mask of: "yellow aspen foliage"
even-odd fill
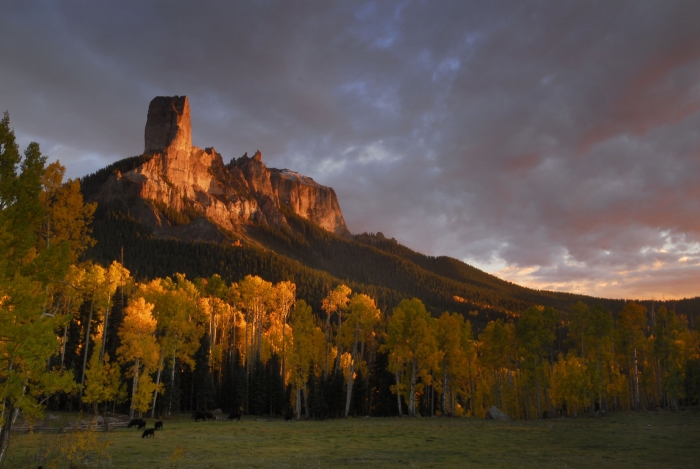
[[[64,183],[65,168],[57,161],[47,166],[41,180],[42,188],[39,199],[44,208],[45,213],[43,222],[38,230],[38,250],[47,245],[56,245],[65,241],[70,247],[70,262],[76,262],[80,254],[87,248],[95,244],[95,240],[90,237],[90,226],[94,212],[97,207],[96,203],[84,203],[79,180],[69,180]]]
[[[124,397],[125,391],[124,387],[121,383],[121,369],[117,363],[111,363],[109,354],[105,353],[104,358],[104,362],[100,361],[99,352],[101,348],[102,338],[98,337],[95,342],[95,347],[90,360],[88,368],[86,371],[86,388],[82,398],[83,402],[90,404],[94,404],[96,410],[100,403],[116,400],[121,401]]]
[[[124,319],[119,332],[121,344],[117,351],[120,363],[124,365],[133,364],[127,370],[126,375],[133,377],[132,396],[130,415],[132,417],[135,410],[148,409],[148,404],[143,404],[144,394],[139,394],[139,382],[142,374],[145,382],[144,388],[149,389],[148,401],[152,395],[153,389],[149,384],[150,376],[146,373],[142,373],[142,370],[155,369],[159,358],[160,348],[154,336],[157,322],[152,313],[154,305],[145,301],[144,298],[135,298],[130,301],[125,311]]]
[[[590,378],[585,361],[577,355],[571,350],[565,358],[560,354],[558,360],[553,366],[550,392],[550,396],[554,404],[559,407],[566,406],[566,410],[570,414],[576,415],[583,412],[585,408],[591,404],[591,385]]]
[[[415,299],[409,300],[402,300],[394,310],[387,326],[387,337],[382,349],[390,353],[390,368],[395,374],[397,388],[403,376],[408,380],[404,388],[408,393],[407,398],[409,415],[413,417],[416,413],[416,398],[418,379],[422,378],[428,380],[430,370],[434,369],[440,356],[437,346],[433,321],[420,300]],[[400,411],[400,399],[397,395],[398,402]]]

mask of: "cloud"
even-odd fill
[[[6,7],[0,20],[0,98],[23,145],[35,139],[49,155],[60,158],[72,177],[89,173],[117,159],[141,153],[147,105],[154,95],[186,94],[190,97],[194,144],[214,147],[228,159],[260,149],[268,165],[296,170],[335,188],[351,231],[380,231],[419,251],[463,259],[513,281],[540,288],[574,291],[600,296],[677,297],[697,295],[698,244],[700,240],[700,90],[700,38],[696,24],[700,6],[693,3],[588,2],[546,5],[535,2],[420,2],[398,1],[353,3],[283,2],[221,3],[135,2],[93,5],[82,2],[25,2]]]

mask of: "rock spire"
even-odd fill
[[[145,130],[145,154],[163,153],[169,150],[190,152],[192,147],[190,113],[189,103],[187,96],[180,96],[166,97],[160,96],[155,98],[150,102]]]

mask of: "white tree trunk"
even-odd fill
[[[639,386],[638,365],[637,350],[635,347],[634,352],[634,390],[635,410],[640,410],[640,395]]]
[[[176,348],[174,348],[172,361],[171,374],[171,379],[170,383],[171,387],[171,391],[169,397],[168,411],[168,415],[170,415],[172,407],[172,403],[173,391],[175,385],[174,382],[175,377],[176,355]]]
[[[132,393],[132,397],[130,407],[129,419],[134,419],[134,410],[135,412],[134,403],[134,397],[138,389],[138,385],[139,371],[140,366],[139,359],[137,359],[134,368],[133,386]]]
[[[355,335],[355,339],[352,351],[350,369],[348,374],[347,391],[345,413],[346,419],[349,415],[350,407],[354,382],[354,369],[356,356],[357,352],[358,334],[358,329],[356,326]]]
[[[301,396],[300,387],[297,381],[296,388],[296,419],[300,421],[301,415]]]
[[[444,362],[443,381],[442,404],[442,412],[443,416],[447,416],[447,398],[448,380],[447,369],[448,365],[447,358],[445,355]]]
[[[87,326],[85,344],[84,363],[83,361],[81,380],[81,386],[79,394],[80,400],[83,395],[85,375],[88,354],[89,348],[89,342],[91,325],[91,321],[93,313],[94,304],[94,300],[91,300],[91,306]]]
[[[395,373],[396,385],[396,390],[398,409],[399,416],[401,417],[403,416],[402,409],[401,401],[400,384],[400,375],[398,369]]]
[[[410,389],[409,402],[409,416],[414,417],[415,415],[415,389],[417,369],[417,364],[415,359],[412,360],[411,375]]]
[[[156,390],[155,388],[154,393],[151,411],[151,418],[154,418],[155,413],[155,409],[158,392],[157,388],[160,383],[164,360],[165,354],[163,349],[161,352],[161,357],[157,373]]]

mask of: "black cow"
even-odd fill
[[[286,413],[285,418],[284,416],[285,421],[292,421],[293,419],[293,414],[291,413]]]
[[[194,422],[201,420],[205,421],[207,418],[207,416],[205,412],[200,411],[196,411],[192,416],[192,420],[193,419],[196,421]]]
[[[240,421],[241,417],[241,410],[239,409],[230,414],[228,418],[228,420],[234,420]]]
[[[210,412],[205,412],[206,419],[210,420],[214,420],[214,415]]]
[[[145,438],[151,437],[154,438],[155,432],[155,428],[151,429],[145,429],[142,435],[142,439]]]
[[[130,428],[136,426],[139,430],[143,428],[145,428],[146,422],[142,419],[132,419],[126,428]]]
[[[155,430],[163,430],[163,422],[161,421],[157,421],[155,424]]]

